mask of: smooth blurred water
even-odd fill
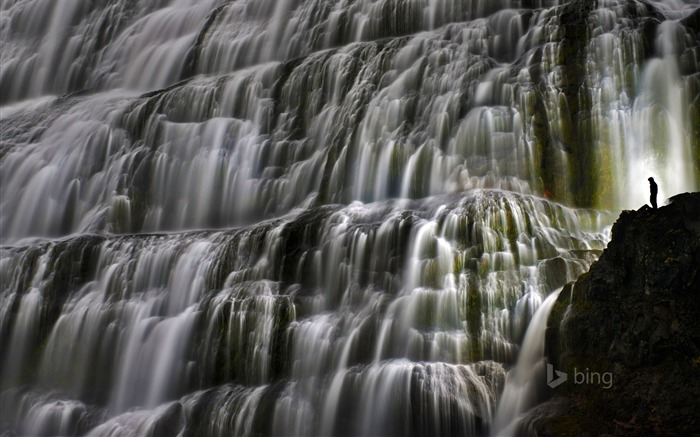
[[[506,426],[525,409],[507,407],[528,390],[510,387],[513,374],[531,378],[541,353],[526,340],[536,329],[530,323],[551,293],[586,270],[607,244],[609,225],[621,208],[638,208],[648,200],[647,176],[658,180],[660,201],[680,191],[697,190],[700,177],[700,50],[694,2],[473,0],[99,1],[92,2],[17,0],[0,4],[0,345],[0,431],[26,435],[484,435]]]

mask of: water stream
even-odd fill
[[[697,191],[700,183],[700,15],[696,1],[416,0],[120,0],[78,1],[10,0],[0,3],[0,431],[30,436],[283,435],[484,435],[496,432],[525,411],[501,404],[516,363],[529,353],[530,322],[556,290],[589,268],[609,240],[608,230],[618,211],[647,203],[647,176],[658,180],[660,201],[680,191]]]

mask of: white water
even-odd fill
[[[620,208],[637,208],[647,202],[647,176],[658,180],[660,200],[677,192],[698,189],[697,92],[700,88],[697,35],[681,20],[693,11],[692,1],[652,2],[667,19],[645,34],[647,7],[634,2],[635,19],[622,1],[603,1],[587,16],[579,97],[589,103],[581,120],[590,121],[587,162],[576,154],[566,85],[568,80],[561,17],[565,1],[302,0],[46,2],[42,0],[13,0],[0,4],[0,301],[0,431],[26,435],[478,435],[501,430],[532,405],[512,381],[534,379],[542,345],[532,339],[556,290],[588,269],[608,241],[607,227]]]
[[[522,416],[526,412],[540,401],[538,396],[543,390],[545,379],[545,332],[547,324],[547,319],[558,297],[561,289],[550,294],[545,300],[534,315],[529,325],[522,344],[522,349],[515,367],[508,372],[503,393],[500,399],[497,412],[494,421],[493,435],[513,435],[516,431],[515,427]]]

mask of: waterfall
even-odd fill
[[[517,364],[507,375],[504,389],[495,418],[494,435],[512,435],[517,433],[514,429],[520,415],[526,412],[538,402],[538,392],[542,392],[544,369],[545,331],[547,324],[547,319],[557,299],[561,290],[559,290],[550,294],[534,315],[523,340],[522,351],[518,358]]]
[[[513,372],[534,375],[521,358],[535,352],[530,333],[546,321],[546,310],[560,288],[588,269],[609,241],[609,225],[621,208],[637,208],[647,201],[646,177],[655,176],[661,200],[679,191],[697,191],[700,180],[700,37],[695,0],[654,1],[620,0],[331,0],[103,0],[88,2],[7,0],[0,5],[0,430],[19,435],[120,435],[487,435],[504,426],[524,410],[508,408]]]

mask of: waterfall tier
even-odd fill
[[[194,0],[58,2],[9,0],[0,4],[0,365],[0,431],[28,435],[481,435],[491,431],[509,367],[515,364],[531,319],[548,295],[587,270],[607,244],[610,221],[619,209],[645,203],[647,176],[657,178],[661,200],[678,191],[696,191],[700,182],[700,17],[695,1],[558,0]]]
[[[213,416],[207,432],[213,435],[268,433],[325,435],[352,426],[353,433],[422,434],[484,433],[488,428],[504,379],[504,364],[513,363],[528,322],[544,296],[586,270],[607,241],[606,235],[574,229],[599,229],[601,216],[595,211],[575,211],[537,198],[499,191],[473,190],[464,194],[409,200],[310,208],[286,217],[235,230],[125,236],[84,235],[2,249],[3,312],[0,324],[9,341],[3,343],[3,379],[12,389],[4,392],[3,422],[15,420],[28,425],[21,431],[70,433],[124,412],[95,430],[95,435],[154,432],[163,419],[170,426],[197,427],[201,408]]]

